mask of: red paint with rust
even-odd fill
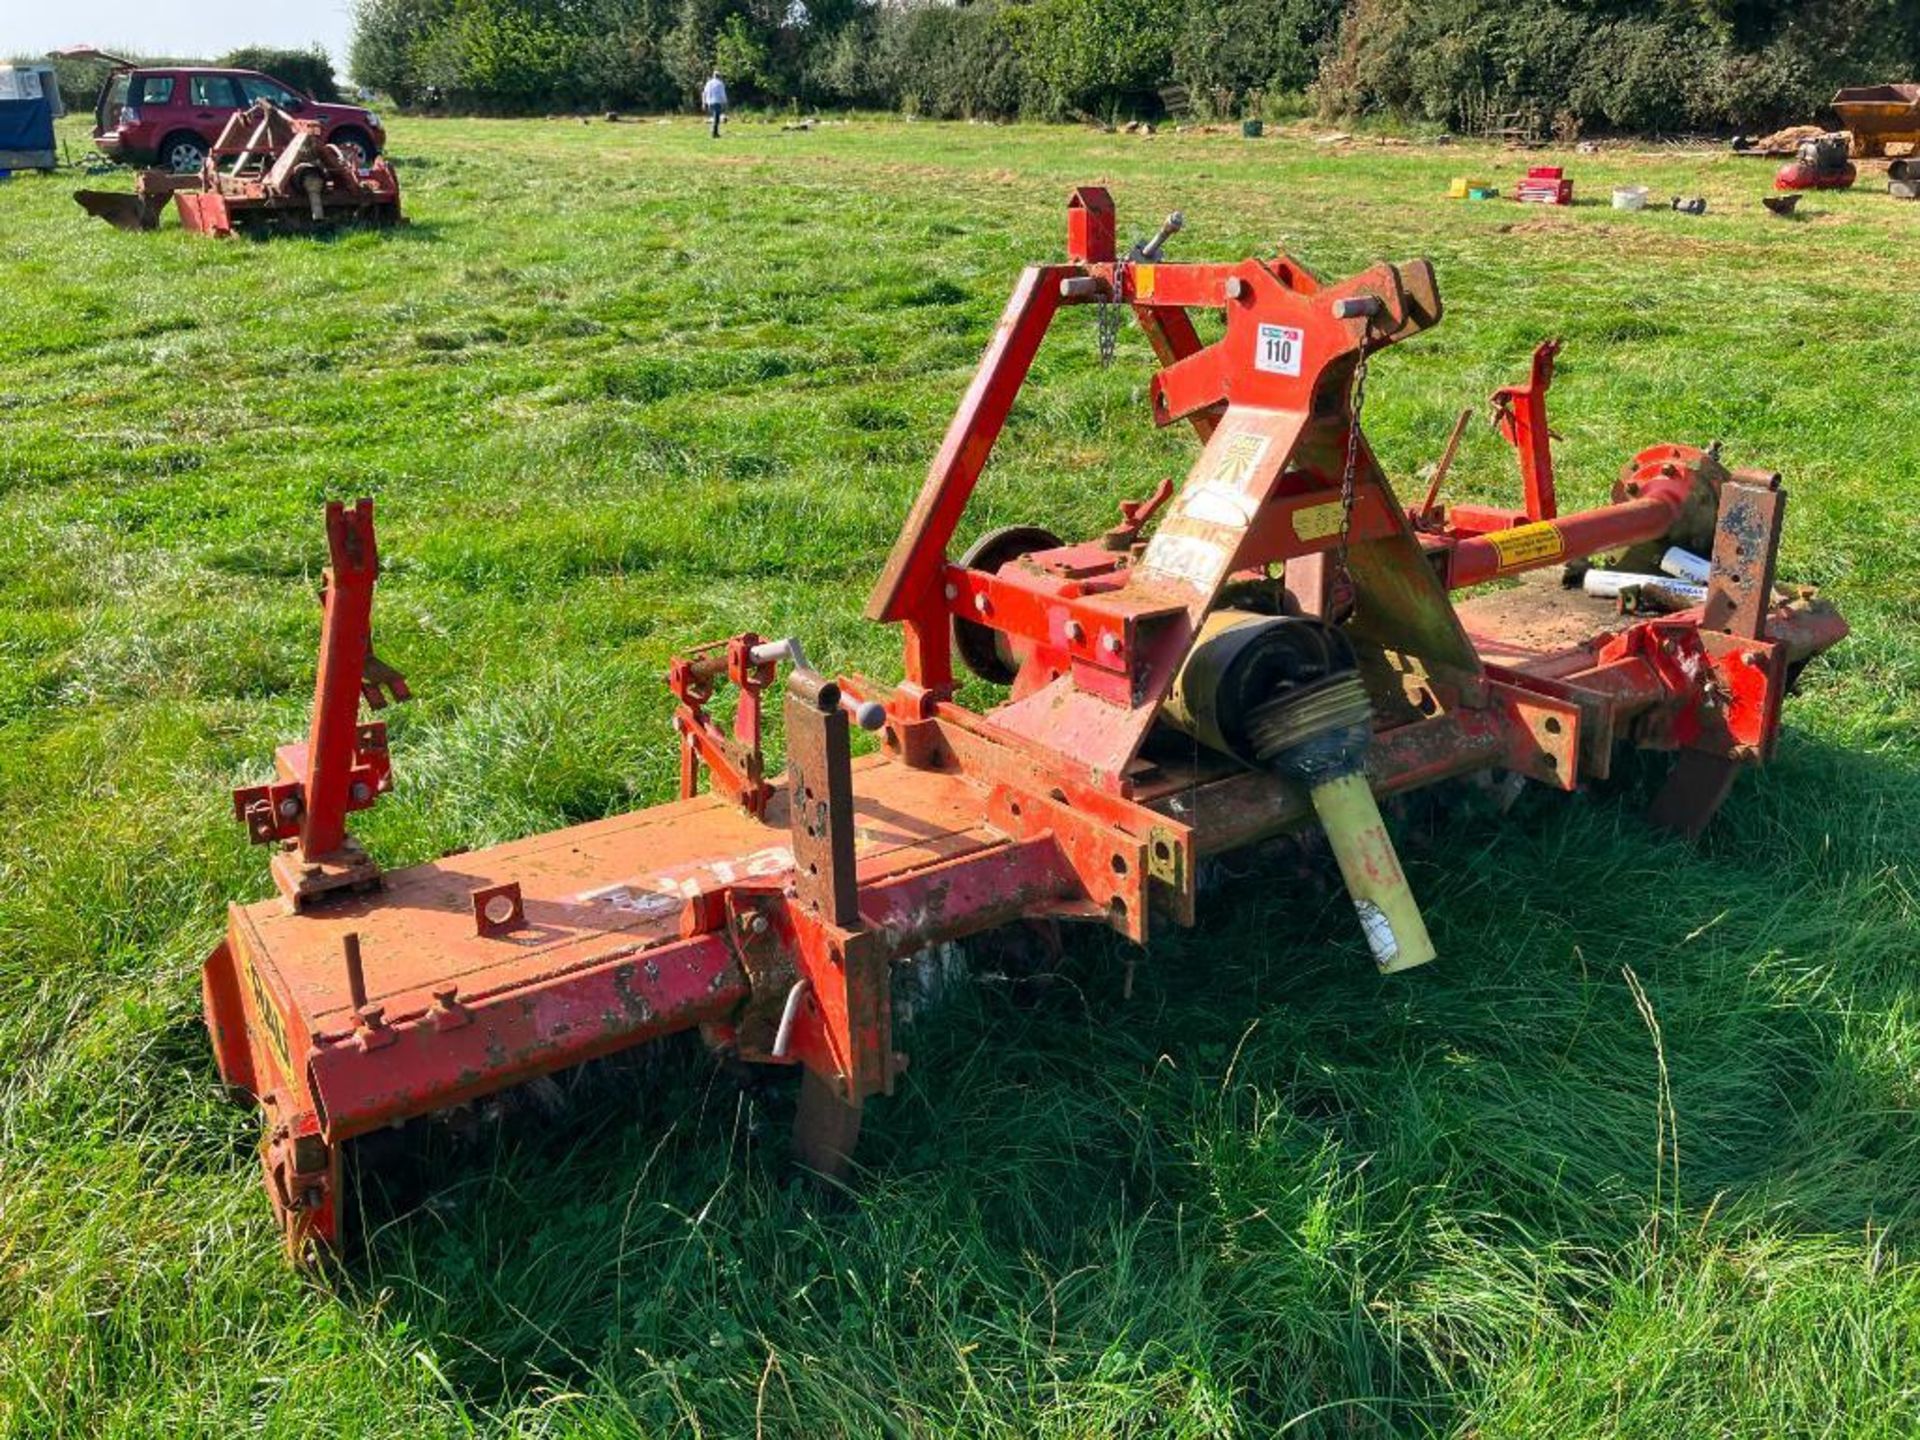
[[[803,1067],[801,1154],[843,1161],[865,1098],[890,1092],[906,1058],[892,1048],[890,973],[895,961],[983,930],[1026,921],[1087,920],[1144,945],[1161,924],[1194,922],[1198,861],[1313,822],[1301,787],[1155,730],[1161,701],[1206,612],[1226,595],[1283,596],[1269,569],[1294,563],[1322,578],[1285,592],[1337,597],[1375,709],[1367,778],[1385,795],[1476,771],[1506,770],[1565,791],[1604,775],[1622,743],[1682,752],[1670,813],[1718,804],[1729,768],[1766,757],[1789,673],[1846,633],[1829,607],[1773,594],[1781,493],[1770,476],[1728,476],[1711,454],[1672,445],[1641,452],[1622,474],[1612,505],[1555,517],[1541,397],[1550,353],[1510,405],[1530,484],[1523,524],[1488,527],[1461,507],[1415,529],[1360,434],[1349,391],[1360,361],[1438,322],[1439,294],[1423,262],[1324,285],[1286,257],[1217,266],[1116,259],[1110,198],[1084,189],[1070,208],[1070,263],[1026,270],[872,597],[870,616],[903,625],[905,679],[896,686],[795,670],[786,683],[786,775],[760,773],[761,692],[777,678],[748,633],[676,658],[668,676],[683,744],[681,799],[645,810],[366,878],[368,883],[239,908],[203,973],[208,1022],[223,1078],[263,1103],[267,1186],[292,1250],[339,1242],[339,1147],[367,1130],[463,1104],[515,1083],[689,1027],[749,1061]],[[947,555],[974,487],[1054,313],[1081,302],[1128,306],[1164,365],[1151,390],[1154,421],[1191,420],[1203,446],[1192,472],[1149,529],[1138,507],[1107,533],[976,572]],[[358,711],[363,681],[391,676],[368,648],[374,559],[370,508],[329,510],[330,572],[312,734],[276,785],[244,792],[243,818],[293,862],[346,852],[352,776],[372,768]],[[1610,613],[1553,583],[1550,566],[1597,548],[1650,542],[1704,523],[1719,539],[1707,606],[1651,619]],[[1006,702],[981,715],[954,701],[949,626],[958,617],[1000,633],[1021,668]],[[846,708],[860,701],[885,707],[880,751],[851,762]],[[704,709],[723,678],[743,691],[731,735]],[[1225,310],[1223,338],[1201,347],[1188,308]],[[1508,574],[1534,578],[1457,601],[1449,589]],[[307,807],[298,825],[272,808],[290,795]]]

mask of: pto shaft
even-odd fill
[[[1436,958],[1434,948],[1364,774],[1365,759],[1372,737],[1372,704],[1356,670],[1352,649],[1340,631],[1316,621],[1226,609],[1210,613],[1170,692],[1162,715],[1177,728],[1249,765],[1283,774],[1305,787],[1339,865],[1376,963],[1384,974],[1408,969]]]
[[[1283,695],[1259,708],[1249,719],[1248,734],[1258,762],[1304,784],[1334,853],[1376,964],[1384,974],[1408,969],[1432,961],[1436,953],[1364,773],[1364,757],[1371,738],[1371,704],[1357,673],[1348,669],[1303,692]]]

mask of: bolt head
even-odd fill
[[[1069,641],[1077,643],[1083,640],[1085,636],[1084,626],[1078,620],[1068,619],[1065,628],[1065,635]]]
[[[749,923],[748,929],[754,934],[764,934],[768,928],[768,921],[764,915],[755,913]]]
[[[298,800],[289,797],[282,800],[278,807],[278,812],[281,818],[291,820],[298,816],[300,809]]]
[[[973,607],[977,613],[983,614],[987,613],[990,607],[990,603],[985,593],[974,596]]]
[[[1120,637],[1115,634],[1109,633],[1102,636],[1100,643],[1101,649],[1111,655],[1117,655],[1121,653],[1123,646]]]
[[[959,593],[958,587],[951,583],[944,585],[944,592],[945,598],[949,601],[956,599]]]
[[[364,782],[355,782],[351,787],[350,792],[352,799],[357,802],[364,802],[370,798],[372,794],[371,788]]]

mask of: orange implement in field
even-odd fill
[[[343,222],[388,226],[402,222],[398,179],[384,156],[361,168],[352,154],[323,140],[320,122],[297,118],[264,100],[228,119],[198,173],[174,174],[159,170],[143,171],[133,193],[79,190],[74,198],[84,209],[123,230],[156,229],[169,198],[173,200],[185,229],[221,237],[278,230],[313,231]]]
[[[1161,236],[1120,253],[1107,192],[1087,187],[1071,197],[1066,258],[1025,269],[868,602],[868,618],[901,629],[903,674],[893,683],[820,674],[796,642],[743,633],[676,657],[667,676],[682,753],[681,797],[662,805],[383,874],[345,825],[389,789],[388,734],[360,713],[407,692],[369,645],[377,559],[371,502],[330,506],[319,674],[308,740],[281,748],[275,779],[234,793],[235,814],[273,855],[277,899],[231,908],[227,938],[204,964],[205,1010],[222,1076],[265,1110],[264,1172],[290,1249],[339,1243],[342,1147],[383,1127],[456,1109],[540,1076],[687,1029],[738,1062],[800,1071],[794,1155],[822,1172],[845,1167],[868,1100],[891,1093],[908,1059],[893,1025],[895,977],[928,952],[993,929],[1083,922],[1145,947],[1166,926],[1196,922],[1201,859],[1316,825],[1329,842],[1379,972],[1399,973],[1435,954],[1374,798],[1481,772],[1570,792],[1607,775],[1620,749],[1658,749],[1675,757],[1652,819],[1690,835],[1712,818],[1737,774],[1772,753],[1783,695],[1806,662],[1846,634],[1840,617],[1808,593],[1777,595],[1773,571],[1787,496],[1771,472],[1726,470],[1714,449],[1658,444],[1628,460],[1606,505],[1559,512],[1545,403],[1557,346],[1537,350],[1529,383],[1500,391],[1496,411],[1526,483],[1521,506],[1399,502],[1360,429],[1368,362],[1440,322],[1436,276],[1422,259],[1326,283],[1285,254],[1216,264],[1164,261]],[[1189,475],[1120,506],[1119,524],[1075,542],[1033,524],[989,531],[954,556],[968,504],[1053,320],[1076,306],[1095,309],[1105,351],[1123,316],[1141,325],[1159,362],[1146,393],[1155,423],[1189,426],[1198,444]],[[1657,557],[1671,544],[1712,556],[1703,602],[1673,614],[1621,614],[1557,584],[1560,565],[1604,549]],[[762,760],[761,700],[779,689],[787,769],[769,777]],[[958,702],[956,659],[1001,692],[984,711]],[[722,685],[741,692],[731,726],[708,712]],[[875,754],[852,758],[853,725],[879,732]],[[1458,589],[1523,577],[1520,584],[1456,602]]]

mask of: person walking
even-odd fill
[[[719,138],[722,118],[728,102],[726,87],[719,73],[716,69],[707,81],[703,89],[702,102],[709,112],[711,119],[711,138]]]

